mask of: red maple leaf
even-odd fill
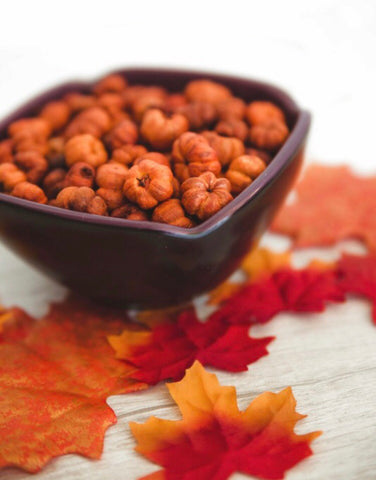
[[[361,177],[354,175],[347,166],[330,167],[321,165],[310,165],[305,171],[301,180],[295,188],[296,198],[293,202],[282,207],[272,225],[273,231],[291,236],[294,240],[294,245],[298,247],[333,244],[343,239],[350,238],[357,238],[365,241],[371,251],[376,252],[376,176],[370,177]]]
[[[268,354],[266,347],[274,337],[256,338],[251,338],[248,334],[249,327],[240,325],[232,326],[217,323],[212,321],[204,322],[199,321],[194,310],[190,309],[180,314],[175,322],[170,321],[157,325],[151,330],[149,338],[145,338],[145,332],[138,334],[130,334],[126,330],[119,336],[109,338],[110,343],[117,352],[117,356],[131,363],[136,369],[131,378],[150,384],[155,384],[162,380],[179,380],[184,374],[185,370],[197,359],[204,364],[232,372],[237,372],[246,370],[249,364]],[[135,346],[130,349],[127,347],[131,343]],[[141,340],[137,346],[137,335]]]
[[[265,323],[281,312],[319,312],[324,311],[327,301],[338,302],[345,300],[342,289],[336,281],[336,273],[332,270],[321,270],[313,269],[295,270],[287,268],[276,272],[267,278],[248,285],[241,289],[226,302],[211,316],[211,320],[219,323],[240,324]]]
[[[373,321],[376,326],[376,256],[369,255],[364,256],[344,254],[338,263],[338,280],[339,284],[345,292],[361,295],[366,297],[372,301],[373,308],[372,315]]]
[[[144,477],[144,480],[226,480],[235,472],[240,472],[266,479],[282,479],[286,471],[311,454],[310,442],[320,434],[320,431],[298,436],[294,431],[295,425],[303,416],[295,411],[296,402],[289,387],[277,394],[266,392],[258,397],[243,411],[239,411],[236,400],[236,392],[234,387],[222,387],[215,376],[205,371],[199,362],[195,362],[181,382],[168,384],[167,388],[181,411],[182,419],[177,421],[164,420],[152,417],[144,424],[131,423],[130,427],[137,441],[136,450],[150,460],[160,465],[164,469]]]

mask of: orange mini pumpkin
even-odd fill
[[[25,172],[28,181],[32,183],[39,183],[47,172],[49,166],[47,161],[39,152],[33,151],[26,151],[22,152],[18,152],[14,157],[14,162],[21,170]]]
[[[174,141],[183,133],[188,130],[189,126],[188,121],[185,116],[178,114],[167,115],[158,109],[150,109],[144,114],[141,125],[140,131],[144,139],[155,149],[164,151],[169,149]]]
[[[251,126],[249,133],[249,138],[252,144],[256,146],[257,148],[266,149],[270,151],[275,151],[284,143],[288,136],[289,132],[288,128],[284,121],[278,120],[271,120],[267,122],[257,125]]]
[[[237,138],[233,137],[226,137],[219,135],[215,132],[211,131],[206,131],[202,134],[209,144],[215,151],[218,157],[218,159],[223,166],[227,166],[233,159],[243,154],[245,148],[243,142]]]
[[[143,221],[149,220],[147,214],[141,209],[137,206],[128,202],[123,205],[113,210],[111,214],[112,217],[126,219],[130,220]]]
[[[43,204],[47,204],[47,198],[43,190],[38,186],[32,183],[25,181],[27,182],[20,182],[14,187],[10,193],[13,196],[27,200]]]
[[[218,113],[219,118],[223,120],[233,119],[237,119],[241,120],[244,118],[246,110],[246,106],[245,102],[241,99],[236,97],[231,97],[224,100],[215,106]]]
[[[7,139],[0,141],[0,164],[3,163],[12,163],[13,161],[13,141],[10,139]]]
[[[111,160],[115,161],[127,166],[134,162],[137,158],[146,153],[147,153],[147,149],[141,145],[135,145],[129,144],[127,145],[122,145],[121,147],[114,150],[112,152]]]
[[[158,152],[146,152],[135,159],[134,164],[136,165],[146,159],[151,160],[159,164],[164,165],[168,167],[170,167],[170,162],[166,155],[163,154]]]
[[[107,135],[105,140],[107,145],[112,149],[116,149],[128,144],[136,144],[138,137],[138,130],[136,125],[133,121],[128,119],[124,119],[113,128]]]
[[[18,183],[27,181],[26,174],[13,163],[7,163],[9,162],[0,164],[0,191],[10,192]]]
[[[119,93],[126,89],[127,85],[126,78],[119,74],[109,74],[98,81],[94,86],[93,90],[96,95],[101,95],[101,94],[110,92],[113,93]]]
[[[75,186],[82,187],[80,186],[92,187],[94,183],[95,175],[95,169],[89,164],[85,162],[77,162],[71,166],[69,170],[66,174],[64,180],[64,187],[71,186]]]
[[[195,215],[201,220],[205,220],[213,215],[221,209],[233,199],[230,192],[231,188],[230,182],[225,178],[218,178],[211,172],[206,172],[198,177],[193,177],[188,179],[181,185],[182,199],[182,203],[186,211],[191,215]]]
[[[272,120],[276,120],[285,121],[285,117],[283,111],[273,103],[266,101],[254,101],[249,104],[246,109],[246,115],[247,119],[251,126],[263,124]]]
[[[214,105],[210,103],[206,102],[194,102],[181,106],[177,111],[186,117],[190,125],[190,129],[197,130],[207,128],[213,124],[217,118],[217,111]]]
[[[67,102],[60,100],[52,101],[46,104],[42,109],[40,113],[40,117],[46,120],[50,125],[53,131],[61,130],[68,122],[71,114],[71,110]]]
[[[224,120],[222,120],[217,124],[215,129],[217,133],[223,136],[230,137],[234,137],[240,139],[243,143],[246,139],[248,134],[248,128],[247,124],[243,121],[235,118],[231,118]]]
[[[102,165],[98,169],[96,175],[96,182],[98,186],[103,188],[117,190],[122,190],[124,183],[128,170],[126,166],[118,162],[112,161]]]
[[[55,206],[72,210],[100,215],[107,215],[107,206],[103,199],[99,196],[89,187],[83,187],[69,186],[60,191],[56,199],[51,203]]]
[[[95,168],[105,163],[107,159],[107,153],[102,142],[94,136],[90,134],[83,134],[72,137],[65,145],[64,150],[66,163],[69,168],[74,164],[80,162],[85,162]]]
[[[100,107],[92,107],[82,111],[70,122],[65,130],[65,135],[68,139],[80,134],[90,134],[95,137],[99,138],[111,128],[112,122],[110,116],[106,110]]]
[[[194,80],[188,83],[185,89],[185,95],[190,102],[198,101],[199,102],[207,102],[215,105],[231,97],[231,92],[228,88],[221,84],[214,82],[210,80],[203,79],[201,80]]]
[[[215,150],[211,147],[206,139],[201,135],[191,132],[185,132],[173,143],[172,158],[174,165],[174,171],[177,178],[181,181],[183,181],[192,176],[198,176],[205,171],[209,171],[216,175],[220,173],[221,169],[221,165]]]
[[[174,198],[166,201],[157,206],[154,211],[151,219],[155,222],[164,223],[180,227],[187,228],[192,228],[195,224],[191,219],[187,217],[184,209],[179,199]]]
[[[173,177],[171,169],[163,165],[161,165],[151,160],[146,159],[131,168],[128,172],[126,176],[123,188],[124,195],[132,202],[137,204],[142,208],[147,210],[153,208],[159,203],[170,198],[173,193]]]
[[[256,178],[265,170],[266,166],[265,162],[260,158],[256,156],[244,155],[238,157],[232,161],[228,170],[226,174],[226,178],[230,181],[231,185],[231,191],[236,194],[239,193],[252,183],[252,181]]]

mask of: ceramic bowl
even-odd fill
[[[130,83],[159,84],[173,91],[181,90],[188,81],[205,77],[228,86],[234,94],[246,100],[269,100],[281,107],[286,116],[291,132],[287,140],[264,172],[229,204],[205,222],[189,230],[163,224],[127,220],[81,213],[39,204],[0,193],[0,238],[13,250],[37,269],[78,293],[103,302],[139,309],[165,307],[185,303],[217,286],[237,269],[243,257],[266,229],[296,178],[302,163],[304,146],[310,123],[310,115],[299,108],[292,98],[276,87],[254,80],[203,72],[163,69],[130,69],[115,72],[125,75]],[[9,123],[19,118],[35,113],[43,103],[58,98],[70,91],[88,91],[93,82],[76,81],[60,85],[30,101],[0,122],[0,137],[4,136]]]

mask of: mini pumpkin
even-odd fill
[[[135,145],[129,144],[127,145],[122,145],[121,147],[114,150],[112,152],[111,160],[118,162],[127,166],[131,164],[139,157],[147,152],[147,150],[144,146],[140,145]]]
[[[77,135],[84,134],[90,134],[95,137],[99,138],[111,129],[112,122],[110,116],[106,110],[100,107],[93,107],[85,109],[81,112],[70,122],[65,130],[65,137],[69,139]]]
[[[98,81],[94,87],[93,90],[96,95],[101,95],[101,94],[110,92],[113,93],[119,93],[126,89],[127,85],[126,79],[122,76],[118,74],[109,74]]]
[[[181,186],[182,198],[182,203],[186,211],[191,215],[195,215],[201,220],[206,220],[217,212],[232,200],[233,198],[230,192],[231,188],[230,182],[225,178],[218,178],[211,172],[206,172],[197,177],[188,178]]]
[[[146,159],[148,159],[165,166],[170,167],[170,162],[166,155],[163,154],[158,152],[147,152],[147,153],[141,155],[141,156],[137,157],[134,163],[136,165],[142,161]]]
[[[116,125],[107,135],[105,139],[105,143],[112,149],[116,149],[128,144],[136,144],[138,137],[138,130],[136,124],[132,120],[126,119]]]
[[[27,181],[26,174],[13,163],[2,163],[0,166],[0,191],[10,192],[18,183]]]
[[[143,221],[148,220],[147,214],[141,209],[137,206],[128,202],[123,205],[117,208],[112,211],[111,216],[117,218],[121,218],[131,220]]]
[[[152,221],[156,222],[163,223],[185,228],[191,228],[195,225],[193,221],[189,218],[188,218],[180,200],[175,198],[166,201],[158,205],[155,209],[152,216]]]
[[[59,207],[77,211],[101,215],[107,215],[107,206],[103,199],[97,195],[90,187],[83,187],[69,186],[60,191],[56,199],[52,204]]]
[[[14,161],[15,165],[25,172],[28,181],[32,183],[39,183],[42,179],[46,173],[48,169],[48,163],[46,159],[38,152],[34,151],[26,151],[22,152],[18,152],[14,157]]]
[[[43,204],[47,204],[47,198],[43,190],[38,186],[32,183],[25,181],[27,182],[21,182],[16,185],[15,186],[10,193],[13,196],[27,200]]]
[[[46,104],[42,109],[40,113],[40,117],[46,120],[50,124],[52,131],[57,131],[63,128],[68,122],[71,114],[71,110],[67,102],[60,100],[56,101],[52,101]]]
[[[48,150],[46,154],[46,158],[49,164],[50,168],[60,168],[65,166],[65,156],[64,151],[65,141],[63,137],[58,136],[56,137],[51,137],[48,141]]]
[[[265,162],[260,158],[256,156],[242,155],[232,161],[226,174],[226,178],[230,181],[232,193],[237,194],[244,190],[247,186],[265,170],[266,166]]]
[[[233,137],[226,137],[219,135],[215,132],[211,131],[206,131],[202,134],[209,144],[215,151],[217,155],[218,159],[223,166],[227,166],[233,159],[243,154],[245,149],[243,142],[237,138]]]
[[[121,189],[113,189],[100,187],[96,190],[96,194],[102,198],[105,202],[107,206],[110,211],[122,206],[126,200],[123,193]]]
[[[192,176],[198,176],[205,171],[209,171],[217,175],[221,172],[221,165],[215,150],[211,147],[206,139],[201,135],[191,132],[186,132],[179,137],[173,144],[172,156],[172,160],[174,164],[174,171],[177,178],[181,181],[183,181]]]
[[[98,168],[95,179],[98,186],[103,188],[115,190],[122,190],[124,183],[128,170],[126,166],[120,163],[113,161],[102,165]]]
[[[95,168],[105,163],[107,159],[107,153],[102,142],[91,134],[83,134],[72,137],[65,145],[64,150],[66,163],[69,168],[74,164],[80,162],[85,162]]]
[[[198,130],[209,127],[216,121],[217,117],[217,111],[214,105],[210,103],[206,102],[193,102],[182,106],[178,110],[178,112],[185,116],[189,123],[190,129],[194,130]]]
[[[9,139],[5,139],[5,140],[0,141],[0,164],[3,163],[11,163],[13,160],[13,140]]]
[[[201,79],[203,80],[194,80],[188,83],[185,89],[185,95],[187,99],[191,102],[207,102],[215,105],[231,97],[231,92],[228,88],[223,85],[213,81],[209,80]]]
[[[64,187],[69,186],[81,186],[92,187],[94,183],[95,175],[95,171],[94,167],[89,164],[85,162],[79,162],[72,165],[69,170],[66,174],[64,180]]]
[[[222,101],[216,105],[216,108],[219,118],[223,120],[233,119],[237,119],[241,120],[244,118],[246,110],[246,106],[245,102],[241,99],[236,97],[231,97]]]
[[[215,129],[217,133],[223,136],[230,137],[235,137],[239,139],[243,142],[246,140],[248,133],[248,127],[246,123],[241,120],[234,118],[230,118],[225,120],[222,120],[217,124]]]
[[[283,111],[273,103],[266,101],[254,101],[249,104],[246,109],[246,117],[251,126],[263,124],[272,120],[276,120],[285,121],[285,117]]]
[[[188,130],[189,126],[188,121],[184,115],[178,114],[167,115],[158,109],[150,109],[144,114],[141,124],[140,131],[144,139],[154,148],[158,150],[165,151],[169,149],[174,141],[183,133]]]
[[[124,194],[128,200],[139,205],[142,208],[147,210],[153,208],[159,203],[170,198],[173,193],[173,177],[171,169],[163,165],[161,165],[151,160],[146,159],[130,168],[126,176],[123,188]]]
[[[61,168],[57,168],[50,171],[45,177],[42,185],[44,191],[49,199],[55,198],[62,189],[66,186],[65,184],[66,170]]]
[[[278,149],[282,145],[289,135],[289,131],[287,126],[284,121],[278,120],[270,120],[268,122],[252,126],[249,131],[249,138],[252,144],[258,148],[265,149],[270,151],[274,151]]]

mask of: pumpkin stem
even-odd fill
[[[150,181],[150,178],[148,174],[147,174],[140,178],[137,178],[138,182],[139,182],[139,186],[143,187],[147,187]]]

